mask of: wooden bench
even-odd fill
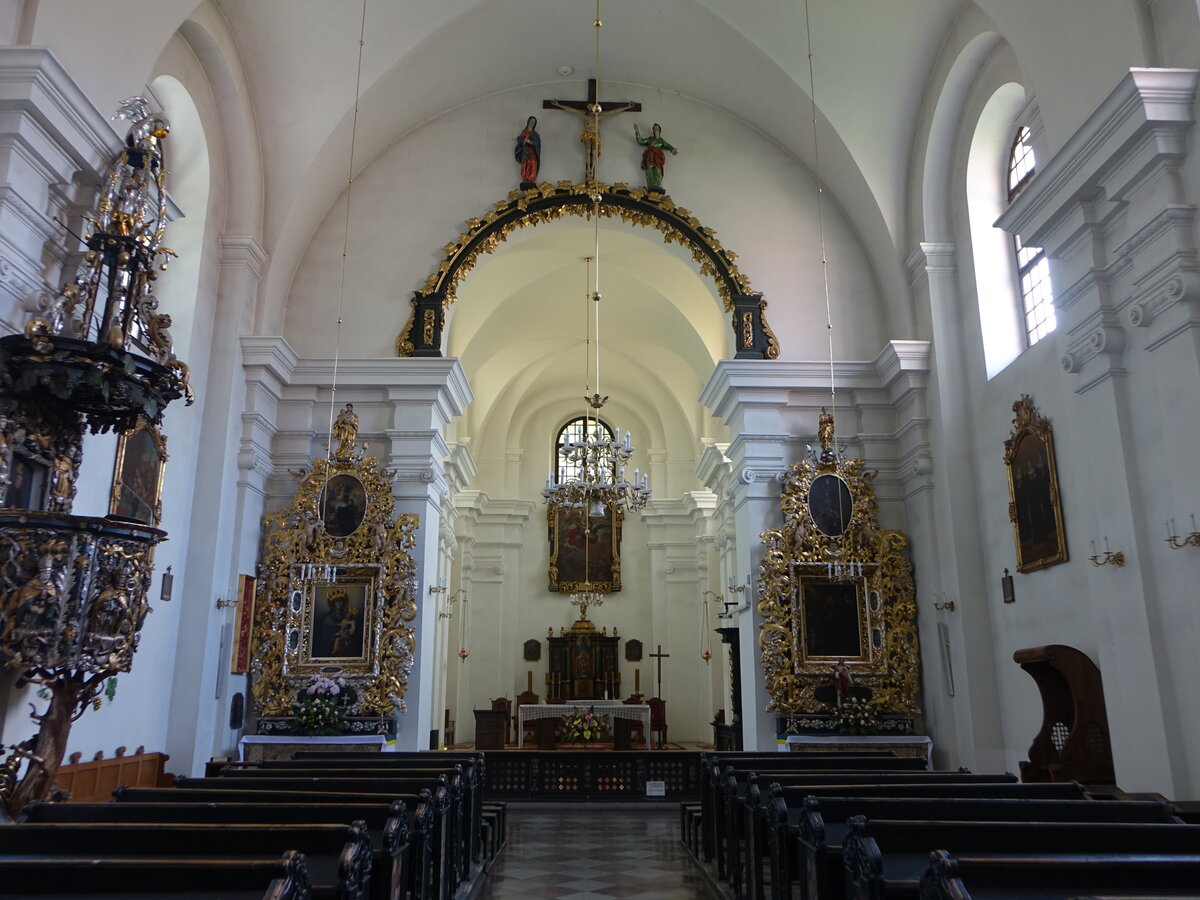
[[[801,800],[773,784],[768,795],[768,854],[772,900],[791,900],[793,882],[799,880],[802,898],[830,892],[829,884],[840,884],[844,879],[841,847],[847,830],[846,820],[857,815],[882,819],[912,819],[957,822],[979,821],[1004,822],[1029,820],[1043,822],[1177,823],[1170,805],[1160,801],[1062,800],[1049,799],[822,796],[807,795]]]
[[[304,900],[310,896],[306,864],[303,854],[291,851],[273,859],[202,860],[170,857],[148,858],[136,857],[101,859],[87,856],[19,859],[0,858],[0,897],[27,900],[32,896],[53,894],[57,900],[83,899],[97,894],[127,898],[169,898],[173,896],[192,898],[206,894],[232,900]]]
[[[365,824],[372,853],[372,896],[379,900],[397,895],[399,889],[407,890],[407,882],[423,883],[418,867],[423,863],[413,844],[422,844],[432,825],[432,808],[426,804],[418,804],[411,813],[400,800],[389,803],[290,803],[270,804],[248,803],[199,803],[183,804],[123,802],[86,804],[38,802],[26,807],[19,821],[29,824],[82,823],[118,828],[129,823],[260,825],[285,825],[331,823],[346,825],[359,820]],[[387,878],[389,872],[396,884],[395,890]]]
[[[228,779],[242,784],[248,779],[340,779],[357,782],[369,781],[374,785],[400,778],[431,779],[444,774],[449,779],[453,841],[456,866],[460,881],[469,879],[473,865],[483,865],[483,760],[465,759],[454,762],[448,771],[444,762],[420,760],[413,765],[405,763],[376,763],[380,754],[374,754],[375,759],[366,760],[357,765],[338,760],[314,761],[279,761],[275,764],[241,764],[219,768],[215,780]]]
[[[1200,856],[1200,826],[1158,823],[1049,822],[1031,821],[1020,822],[893,820],[868,820],[861,815],[849,818],[843,844],[846,896],[855,900],[876,900],[883,897],[916,898],[921,877],[927,868],[931,850],[938,847],[956,854],[983,855],[1045,855]]]
[[[1200,897],[1200,856],[1146,855],[1128,856],[1091,854],[1087,855],[1039,856],[997,855],[981,857],[963,855],[956,857],[943,849],[931,853],[929,866],[921,878],[919,894],[923,900],[1023,900],[1066,900],[1094,895],[1110,900],[1133,900],[1139,898],[1194,900]]]
[[[447,882],[453,889],[472,877],[470,841],[463,836],[478,832],[479,824],[472,810],[467,810],[461,773],[454,772],[449,778],[444,774],[431,773],[423,777],[401,777],[397,774],[389,774],[385,777],[266,776],[255,772],[246,772],[239,776],[231,775],[213,779],[182,777],[176,779],[177,789],[216,792],[245,790],[305,794],[316,793],[351,794],[374,793],[402,798],[436,786],[441,792],[435,792],[435,827],[433,860],[438,883]],[[443,878],[442,866],[450,870]]]
[[[706,861],[711,861],[716,854],[716,837],[713,828],[719,802],[718,795],[723,789],[723,772],[731,767],[736,771],[750,771],[758,769],[809,771],[824,769],[840,771],[849,769],[872,770],[886,769],[913,770],[920,761],[908,760],[898,764],[893,750],[842,752],[838,751],[818,752],[794,756],[780,753],[762,754],[750,752],[728,753],[702,753],[699,760],[700,810],[681,809],[681,838],[689,844],[688,831],[699,836],[699,850]],[[693,836],[688,848],[700,859]]]
[[[765,853],[765,816],[758,810],[761,805],[759,783],[780,782],[786,785],[813,788],[838,784],[870,784],[880,788],[903,784],[987,787],[999,784],[1015,784],[1016,778],[1011,773],[978,775],[961,771],[809,771],[737,772],[727,766],[722,791],[717,802],[716,835],[718,874],[730,884],[736,896],[741,896],[743,883],[749,883],[749,897],[762,897],[761,876]],[[726,863],[721,866],[723,855]]]
[[[732,754],[701,754],[700,775],[701,793],[698,830],[693,823],[691,831],[699,831],[700,841],[699,848],[706,862],[718,857],[716,823],[722,815],[723,796],[727,783],[727,771],[747,772],[759,769],[793,772],[864,770],[910,771],[918,768],[919,760],[907,759],[901,760],[890,751],[848,753],[832,751],[799,755],[742,753]]]
[[[270,809],[277,807],[284,810],[291,804],[348,806],[404,804],[409,810],[410,853],[406,865],[409,874],[406,880],[409,892],[415,898],[450,898],[458,887],[453,880],[453,868],[449,863],[447,849],[447,793],[443,785],[436,791],[425,790],[413,795],[360,793],[277,790],[160,788],[120,788],[113,793],[118,805],[128,803],[188,807],[233,803]]]
[[[313,897],[334,900],[370,900],[373,857],[365,823],[360,821],[347,825],[280,824],[248,825],[237,824],[91,823],[23,824],[11,826],[0,832],[0,860],[27,858],[78,858],[82,850],[92,859],[114,859],[136,854],[141,858],[185,856],[202,860],[267,859],[291,850],[304,854]],[[398,858],[379,873],[390,883],[393,878],[393,869],[401,866]]]

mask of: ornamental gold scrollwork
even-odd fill
[[[688,249],[702,276],[713,278],[727,314],[734,311],[733,296],[750,293],[750,279],[736,266],[737,254],[723,248],[713,229],[702,225],[688,209],[676,205],[669,196],[623,183],[576,183],[561,181],[555,184],[543,183],[523,191],[511,191],[505,200],[497,201],[482,218],[472,217],[466,221],[466,230],[440,249],[444,258],[417,292],[418,297],[441,295],[444,309],[455,302],[458,284],[473,269],[481,255],[490,254],[516,230],[554,221],[570,216],[588,219],[598,210],[600,215],[640,227],[651,226],[662,234],[664,243],[676,243]],[[411,342],[411,321],[397,342],[398,352]]]
[[[918,702],[920,660],[914,587],[906,551],[909,542],[901,531],[880,529],[874,479],[861,459],[844,460],[832,447],[832,420],[822,416],[822,450],[791,466],[784,477],[781,492],[782,528],[761,533],[764,549],[758,576],[759,648],[765,686],[771,698],[767,710],[790,715],[830,713],[828,694],[818,697],[818,688],[830,689],[832,665],[845,661],[855,684],[871,689],[871,703],[880,713],[906,718],[920,713]],[[834,499],[835,510],[822,505],[821,492]],[[817,484],[825,476],[837,477]]]
[[[405,696],[415,654],[416,578],[413,551],[419,516],[395,513],[391,470],[355,452],[352,438],[345,454],[313,459],[310,469],[299,470],[300,485],[290,506],[265,518],[252,651],[252,693],[259,717],[289,716],[299,690],[315,673],[340,678],[348,689],[347,713],[352,716],[385,717],[405,711]],[[344,446],[349,423],[339,434]]]

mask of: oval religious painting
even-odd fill
[[[333,538],[346,537],[354,533],[361,524],[365,516],[366,508],[366,493],[363,485],[357,477],[349,474],[339,474],[330,478],[322,495],[320,512],[326,533]]]
[[[812,481],[808,497],[810,514],[817,529],[826,536],[836,537],[844,533],[848,527],[853,509],[852,495],[846,482],[838,475],[827,473],[819,476]]]

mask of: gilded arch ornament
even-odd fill
[[[713,278],[735,334],[736,358],[778,359],[780,347],[765,318],[766,300],[749,290],[749,278],[736,267],[736,254],[723,248],[712,229],[702,225],[687,208],[676,205],[669,196],[626,184],[559,182],[508,193],[507,199],[495,202],[485,216],[466,220],[466,230],[440,250],[445,257],[410,301],[413,311],[396,342],[397,356],[441,356],[441,342],[446,310],[455,300],[458,285],[477,263],[481,254],[490,254],[515,230],[573,216],[589,219],[598,208],[599,215],[658,230],[666,243],[677,243],[688,248],[702,275]]]

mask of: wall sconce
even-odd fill
[[[946,601],[947,592],[941,592],[940,595],[942,599],[942,602],[936,602],[936,599],[939,595],[935,592],[935,601],[933,604],[934,609],[938,611],[943,611],[954,612],[956,609],[956,605],[954,601]]]
[[[1167,541],[1173,549],[1181,549],[1188,546],[1196,547],[1200,547],[1200,531],[1197,526],[1195,514],[1191,514],[1192,532],[1181,539],[1176,532],[1174,518],[1167,523],[1168,535]]]
[[[429,595],[434,595],[444,593],[447,591],[447,586],[444,580],[440,580],[437,584],[431,584],[428,589]]]
[[[218,596],[215,601],[215,608],[219,610],[229,608],[235,606],[237,601],[234,599],[226,599]]]
[[[710,599],[714,602],[723,605],[723,611],[717,614],[717,618],[724,619],[731,618],[733,614],[730,611],[731,607],[737,606],[737,600],[726,600],[725,597],[710,590],[703,591],[703,599]],[[705,614],[707,617],[707,605],[705,605]]]
[[[443,611],[438,612],[439,618],[451,618],[454,610],[449,607],[461,598],[462,602],[466,602],[466,589],[459,589],[446,598],[443,607]]]
[[[1001,581],[1003,600],[1004,603],[1015,603],[1014,581],[1012,576],[1007,568],[1005,568]]]
[[[168,566],[162,576],[161,582],[160,599],[161,602],[168,602],[172,599],[173,581],[172,567]]]
[[[1110,552],[1108,540],[1106,536],[1104,538],[1105,550],[1102,558],[1097,552],[1095,540],[1091,541],[1092,556],[1090,557],[1092,564],[1098,567],[1112,565],[1119,568],[1124,566],[1125,560],[1124,553],[1119,551],[1115,553]]]

